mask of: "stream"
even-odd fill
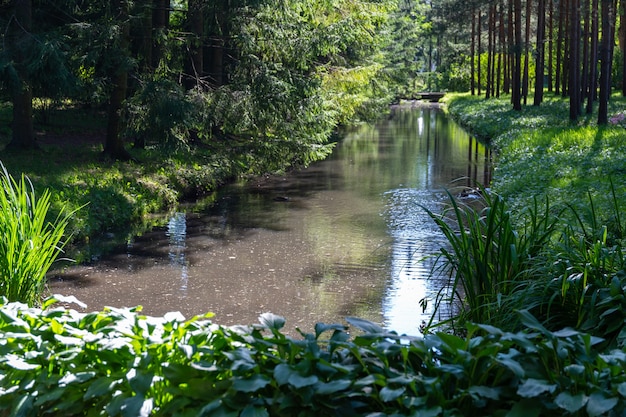
[[[214,323],[225,325],[257,323],[259,314],[270,312],[286,318],[286,333],[292,333],[296,327],[311,333],[316,322],[342,323],[348,315],[370,320],[401,334],[420,335],[419,326],[432,315],[432,298],[447,288],[447,276],[431,275],[435,254],[447,243],[423,207],[438,212],[447,201],[446,189],[457,192],[463,187],[490,183],[489,150],[470,136],[435,105],[413,105],[395,107],[387,120],[354,128],[341,139],[331,157],[308,168],[281,176],[267,176],[245,184],[233,184],[222,188],[208,200],[181,207],[165,225],[133,238],[113,252],[88,265],[72,266],[53,273],[49,281],[49,292],[75,296],[88,305],[86,311],[100,310],[106,306],[121,307],[141,306],[146,315],[162,315],[170,311],[180,311],[186,318],[212,311]],[[431,299],[424,312],[419,302],[426,297]]]

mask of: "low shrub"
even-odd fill
[[[550,332],[527,312],[518,312],[526,329],[520,332],[506,332],[492,326],[468,324],[465,338],[440,332],[417,338],[399,336],[361,319],[349,318],[354,336],[343,325],[317,323],[313,333],[303,333],[296,339],[281,334],[285,319],[268,313],[261,316],[260,325],[223,327],[210,323],[210,314],[187,320],[175,312],[161,317],[142,316],[138,309],[109,309],[85,314],[53,305],[56,301],[71,302],[76,300],[59,297],[46,300],[42,309],[0,300],[0,414],[7,416],[149,416],[405,416],[510,416],[621,415],[626,409],[626,350],[596,351],[601,339],[570,329]]]

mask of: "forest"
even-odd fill
[[[626,258],[624,251],[626,84],[626,3],[616,0],[112,0],[0,0],[0,161],[0,233],[0,416],[402,416],[617,416],[626,413]],[[451,193],[442,213],[425,209],[447,240],[437,259],[448,273],[453,295],[437,294],[435,308],[454,302],[463,307],[449,321],[427,323],[421,336],[403,335],[366,320],[348,316],[345,324],[319,323],[293,337],[284,332],[285,319],[266,312],[256,324],[226,327],[212,321],[212,312],[187,319],[177,312],[151,318],[136,307],[81,313],[81,300],[46,293],[46,273],[62,251],[72,246],[78,262],[91,259],[79,249],[100,233],[130,235],[151,226],[152,215],[209,194],[226,182],[306,167],[331,155],[343,128],[388,116],[391,104],[410,102],[425,92],[446,92],[443,107],[456,121],[497,152],[493,182],[476,186],[480,199],[468,206]]]
[[[127,147],[166,146],[193,146],[222,141],[245,142],[274,168],[281,169],[281,163],[306,164],[329,154],[328,138],[336,126],[380,113],[388,102],[413,97],[419,90],[466,91],[489,98],[509,93],[514,110],[520,110],[532,93],[532,105],[540,105],[545,92],[570,97],[570,120],[593,111],[593,102],[599,102],[598,122],[608,122],[607,103],[614,86],[626,94],[623,77],[625,63],[624,45],[623,2],[611,1],[469,1],[295,1],[116,1],[109,4],[85,1],[4,1],[0,4],[3,48],[0,53],[1,91],[5,101],[12,104],[11,128],[3,130],[10,146],[29,150],[36,147],[35,121],[45,122],[55,111],[68,106],[101,110],[106,129],[102,145],[104,154],[114,159],[131,160]]]

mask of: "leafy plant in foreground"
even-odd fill
[[[2,172],[0,180],[3,190],[0,194],[0,234],[3,238],[0,242],[0,294],[12,301],[20,301],[32,305],[36,303],[44,290],[46,273],[63,247],[62,239],[71,214],[61,212],[53,222],[48,222],[47,217],[50,206],[50,193],[46,189],[41,196],[36,196],[33,187],[28,178],[23,175],[19,181],[14,180],[1,163]]]
[[[111,309],[86,314],[54,306],[55,301],[77,302],[72,296],[46,299],[42,310],[0,299],[0,415],[6,416],[295,416],[465,416],[474,415],[519,417],[581,415],[621,415],[626,409],[626,374],[620,371],[626,364],[626,351],[597,351],[600,339],[571,329],[550,332],[526,311],[519,312],[524,332],[506,332],[492,326],[468,324],[466,337],[440,333],[418,338],[399,336],[363,319],[347,318],[357,336],[351,336],[344,325],[317,323],[313,333],[302,332],[299,339],[282,334],[284,319],[266,312],[258,325],[223,327],[209,322],[210,314],[186,320],[178,313],[169,313],[162,317],[145,317],[136,309]]]

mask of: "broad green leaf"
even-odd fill
[[[284,327],[286,322],[283,317],[267,312],[269,313],[264,313],[259,316],[259,320],[262,325],[270,329],[279,330]]]
[[[317,376],[313,375],[306,377],[302,376],[297,373],[292,373],[289,378],[289,383],[296,388],[301,388],[307,386],[313,385],[319,381]]]
[[[589,396],[586,409],[588,415],[591,417],[603,415],[605,414],[616,406],[618,402],[618,398],[614,397],[607,398],[603,393],[599,392],[595,392]]]
[[[565,410],[571,413],[573,413],[577,411],[583,407],[587,401],[587,397],[582,393],[574,395],[568,392],[561,392],[555,399],[556,405]]]
[[[254,392],[267,386],[271,382],[268,378],[262,375],[255,375],[248,379],[236,379],[233,384],[233,388],[238,391],[245,392]]]
[[[322,334],[327,331],[332,330],[338,330],[342,331],[346,329],[346,326],[345,326],[341,324],[334,324],[316,323],[315,326],[315,330],[316,340]]]
[[[351,325],[367,333],[374,334],[380,334],[385,333],[382,327],[368,320],[363,319],[354,317],[346,317],[346,321]]]
[[[523,324],[530,329],[539,331],[543,334],[548,334],[550,333],[531,313],[526,310],[519,310],[518,313],[520,317],[522,324]]]
[[[487,398],[495,400],[499,400],[499,389],[485,386],[473,386],[468,389],[469,394],[474,394],[480,397]]]
[[[564,338],[575,336],[581,333],[571,328],[565,328],[563,329],[552,333],[557,337]]]
[[[325,395],[346,390],[353,383],[349,380],[338,380],[325,383],[320,383],[315,386],[316,393],[319,395]]]
[[[496,361],[502,365],[506,367],[514,373],[516,377],[520,378],[524,377],[526,372],[519,362],[511,357],[506,355],[500,355],[500,354],[496,356]]]
[[[517,393],[521,396],[525,398],[531,398],[536,397],[546,392],[552,393],[557,388],[557,384],[549,384],[548,381],[529,378],[518,388]]]
[[[260,406],[256,406],[249,404],[242,411],[240,415],[240,417],[269,417],[269,414],[265,408]]]
[[[135,395],[126,399],[121,409],[123,417],[147,417],[151,415],[154,407],[153,404],[153,399],[147,399],[142,395]]]
[[[576,364],[572,364],[565,367],[564,370],[568,375],[573,376],[580,376],[584,375],[585,371],[585,367],[582,365]]]
[[[626,382],[623,382],[619,384],[617,390],[619,394],[623,397],[626,397]]]
[[[380,390],[379,396],[383,402],[388,402],[396,400],[396,399],[402,395],[403,395],[406,390],[404,387],[396,389],[392,389],[386,386]]]
[[[274,378],[279,385],[284,385],[289,381],[289,377],[297,371],[292,369],[289,365],[285,364],[279,364],[274,368],[273,375]]]
[[[33,396],[26,394],[21,397],[16,406],[14,410],[12,410],[11,415],[13,417],[25,417],[33,415],[32,413],[33,407]]]
[[[117,384],[118,384],[122,381],[119,379],[115,380],[107,377],[101,377],[92,382],[85,393],[83,399],[87,400],[92,398],[110,394]]]
[[[126,377],[131,387],[135,392],[143,395],[149,390],[152,384],[154,377],[153,373],[139,373],[136,369],[132,369],[127,373]]]

